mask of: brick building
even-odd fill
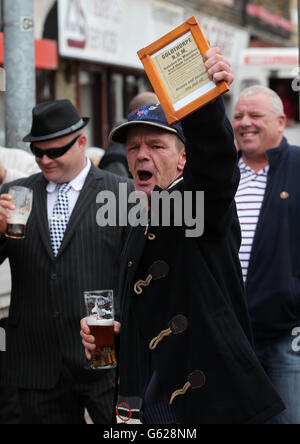
[[[222,21],[226,22],[230,24],[239,26],[243,26],[244,22],[244,17],[243,19],[244,11],[244,0],[213,0],[209,1],[203,0],[190,0],[190,3],[201,12],[208,15],[213,16]]]
[[[293,41],[295,45],[298,45],[298,0],[291,0],[291,9],[290,11],[291,15],[291,19],[293,26]]]
[[[291,21],[291,0],[252,0],[247,2],[245,10],[245,15],[246,25],[251,33],[253,43],[257,46],[271,46],[272,44],[275,46],[289,46],[293,45],[293,25]]]
[[[212,0],[208,2],[205,0],[189,0],[191,4],[201,12],[208,15],[214,16],[219,19],[230,24],[244,27],[249,31],[251,40],[251,46],[291,46],[295,44],[294,35],[294,24],[292,21],[291,7],[295,0]]]

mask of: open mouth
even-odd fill
[[[150,172],[146,170],[139,170],[137,174],[138,174],[139,181],[142,182],[148,182],[153,176],[154,175]]]

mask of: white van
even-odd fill
[[[274,89],[282,98],[288,119],[288,123],[285,136],[288,138],[289,143],[293,144],[300,145],[299,101],[300,80],[299,71],[299,55],[298,48],[249,48],[241,52],[240,60],[235,72],[235,81],[231,88],[231,92],[226,100],[227,110],[232,119],[235,104],[241,91],[246,88],[255,84],[260,84]],[[299,76],[299,83],[294,81],[297,76]],[[298,88],[294,88],[297,83]]]

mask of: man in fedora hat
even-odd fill
[[[84,409],[87,408],[94,423],[110,423],[111,419],[114,379],[114,370],[96,371],[90,370],[82,348],[78,329],[79,321],[85,314],[83,292],[88,290],[113,289],[116,295],[121,250],[127,234],[126,228],[99,227],[96,222],[97,205],[96,196],[102,190],[110,190],[118,198],[119,182],[126,182],[129,192],[133,187],[131,182],[94,167],[85,155],[86,137],[83,131],[89,120],[80,116],[69,100],[58,100],[39,104],[34,108],[31,131],[24,139],[30,146],[42,173],[13,183],[33,189],[33,208],[27,224],[25,239],[15,240],[2,236],[0,240],[0,263],[9,258],[12,274],[12,288],[10,312],[6,333],[7,349],[4,355],[5,365],[1,375],[1,384],[18,387],[21,406],[26,414],[24,422],[47,423],[84,423]],[[0,196],[0,233],[5,233],[9,211],[13,206],[7,192],[10,185],[5,185]]]

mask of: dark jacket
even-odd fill
[[[183,129],[186,137],[187,161],[184,173],[184,180],[175,185],[177,191],[202,190],[205,194],[205,231],[202,237],[188,239],[185,235],[185,227],[149,227],[147,232],[143,226],[133,229],[126,243],[121,263],[121,320],[120,393],[119,402],[125,402],[133,407],[141,402],[151,375],[155,371],[168,400],[177,389],[183,388],[192,372],[199,369],[204,375],[206,381],[202,388],[187,390],[186,394],[177,396],[172,404],[178,423],[209,424],[262,423],[282,410],[283,406],[268,380],[251,346],[252,336],[243,288],[238,252],[240,241],[240,232],[234,201],[234,197],[239,181],[239,173],[231,126],[226,117],[223,102],[219,100],[214,104],[208,105],[183,121]],[[189,324],[183,333],[166,336],[153,351],[149,350],[149,342],[162,331],[168,329],[169,321],[177,314],[185,315]],[[145,280],[149,273],[149,267],[157,260],[163,260],[170,266],[166,277],[151,281],[139,296],[135,293],[134,284],[140,279]]]
[[[120,176],[125,177],[132,178],[131,173],[130,175],[127,159],[127,155],[126,146],[122,144],[111,143],[107,149],[99,164],[99,168],[110,172]]]
[[[123,246],[128,233],[127,228],[97,226],[96,217],[99,207],[96,198],[100,191],[112,191],[118,200],[120,182],[128,183],[128,193],[132,188],[132,183],[127,179],[123,179],[92,166],[72,214],[58,255],[54,258],[51,247],[47,213],[47,182],[41,173],[21,180],[16,183],[33,189],[33,208],[26,228],[25,239],[21,240],[9,239],[3,236],[0,240],[0,265],[7,257],[10,262],[12,277],[12,285],[11,302],[6,334],[6,351],[3,355],[3,365],[0,383],[26,389],[50,389],[58,382],[63,366],[66,365],[74,375],[84,382],[98,378],[103,381],[103,389],[111,387],[111,382],[106,374],[87,370],[88,362],[85,356],[79,333],[80,320],[86,313],[83,295],[83,291],[107,288],[111,288],[117,293],[120,257]],[[5,185],[4,193],[9,185]]]
[[[300,147],[290,146],[284,137],[280,147],[266,151],[270,167],[268,175],[267,185],[253,244],[246,284],[247,300],[256,340],[279,337],[291,333],[292,329],[300,326],[300,210]]]

